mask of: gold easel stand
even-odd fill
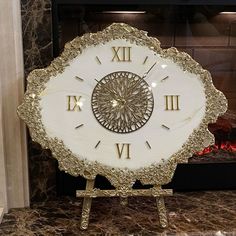
[[[121,197],[124,201],[121,202],[125,203],[127,202],[127,197],[134,196],[152,196],[156,198],[157,208],[160,223],[161,227],[166,228],[168,225],[168,223],[166,211],[164,199],[165,196],[171,196],[174,192],[170,189],[162,189],[161,186],[154,186],[153,188],[147,189],[126,189],[106,190],[102,190],[94,188],[94,184],[95,180],[87,180],[86,185],[86,190],[77,190],[76,192],[76,196],[78,197],[82,197],[84,198],[81,218],[81,223],[80,227],[84,230],[88,228],[90,211],[91,209],[92,198],[101,197]]]

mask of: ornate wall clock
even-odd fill
[[[85,197],[82,215],[81,228],[87,228],[91,202],[91,198],[102,196],[119,196],[125,198],[129,196],[153,196],[157,198],[157,203],[161,224],[164,228],[167,224],[163,196],[171,194],[171,190],[162,190],[161,186],[170,182],[175,170],[177,163],[186,162],[193,153],[201,150],[214,142],[214,137],[208,130],[208,123],[215,122],[218,116],[226,111],[227,103],[225,96],[213,86],[210,73],[204,69],[187,54],[179,51],[175,48],[161,49],[160,43],[156,38],[148,37],[146,32],[137,29],[125,24],[113,24],[102,31],[92,34],[86,34],[66,44],[64,52],[45,69],[35,70],[28,75],[28,83],[23,102],[19,107],[18,112],[19,116],[27,123],[33,140],[41,144],[43,148],[50,148],[53,155],[58,161],[60,169],[74,176],[82,175],[88,180],[86,190],[77,192],[78,196]],[[103,190],[93,189],[94,180],[97,174],[105,176],[117,190]],[[151,184],[154,188],[134,190],[132,186],[136,180],[140,180],[142,184]]]

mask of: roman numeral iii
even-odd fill
[[[116,61],[117,62],[131,62],[131,47],[126,47],[120,46],[122,47],[112,47],[113,56],[112,61],[112,62]]]
[[[130,159],[130,144],[128,143],[121,143],[123,144],[116,143],[116,148],[119,159],[123,158]]]
[[[67,96],[67,111],[81,111],[82,102],[80,100],[82,96]]]
[[[180,95],[167,95],[163,96],[165,97],[165,110],[173,111],[180,110],[179,107],[179,101]]]

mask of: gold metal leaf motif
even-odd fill
[[[95,116],[98,121],[101,125],[107,129],[117,133],[127,133],[132,132],[142,127],[149,119],[152,113],[154,102],[152,92],[149,86],[146,81],[134,73],[122,71],[118,71],[107,75],[97,84],[93,91],[92,98],[92,109]]]

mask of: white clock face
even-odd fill
[[[163,58],[158,54],[145,46],[139,46],[124,39],[117,39],[95,46],[91,46],[83,50],[82,54],[73,59],[63,72],[50,79],[46,84],[46,88],[40,95],[40,103],[42,119],[47,135],[51,138],[55,137],[63,141],[66,147],[70,149],[77,158],[96,161],[107,166],[120,168],[137,169],[166,161],[181,148],[191,134],[199,125],[204,117],[206,106],[206,101],[203,84],[198,75],[184,71],[176,64],[172,60]]]

